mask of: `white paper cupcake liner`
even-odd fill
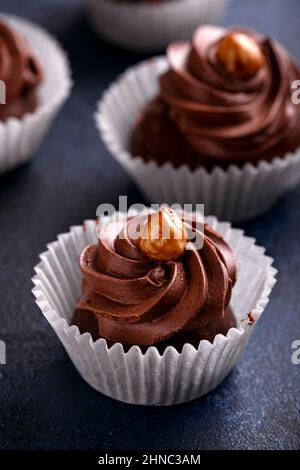
[[[118,45],[135,50],[161,50],[173,40],[190,39],[194,31],[199,24],[210,23],[215,23],[223,12],[229,0],[166,0],[156,4],[144,2],[139,3],[121,2],[110,0],[86,0],[87,9],[91,24],[94,30],[108,40]]]
[[[225,170],[217,166],[209,173],[205,168],[200,168],[194,171],[184,164],[178,168],[174,167],[172,163],[167,163],[160,166],[154,161],[146,162],[140,157],[134,157],[130,154],[129,145],[131,134],[138,115],[144,106],[159,90],[158,76],[167,69],[167,63],[165,57],[158,57],[143,62],[127,70],[105,93],[98,105],[98,110],[96,114],[96,122],[105,143],[112,154],[132,177],[151,203],[186,204],[204,203],[206,214],[215,214],[219,219],[234,221],[249,219],[262,213],[272,206],[281,195],[300,181],[300,149],[294,153],[288,154],[283,158],[276,157],[270,162],[262,161],[256,166],[249,163],[245,164],[240,168],[236,165],[231,165]]]
[[[268,301],[272,288],[275,283],[276,269],[272,267],[273,259],[264,255],[264,249],[255,245],[255,240],[244,236],[242,230],[232,229],[229,223],[220,223],[213,216],[206,220],[215,229],[219,231],[232,247],[236,257],[238,269],[238,279],[233,291],[231,304],[239,327],[230,329],[226,336],[219,334],[215,337],[213,344],[205,340],[201,341],[197,350],[191,344],[186,344],[180,354],[170,345],[162,356],[153,345],[143,354],[138,346],[132,346],[128,352],[124,352],[122,345],[117,343],[108,349],[106,340],[102,339],[93,342],[89,333],[81,334],[76,326],[69,326],[77,302],[81,295],[82,276],[78,266],[78,257],[85,245],[98,242],[95,232],[95,221],[86,221],[83,226],[73,226],[68,233],[58,235],[58,240],[48,245],[48,250],[40,255],[41,261],[35,268],[33,293],[37,304],[58,336],[75,366],[81,375],[93,388],[106,395],[126,403],[149,405],[170,405],[192,400],[205,394],[216,387],[227,375],[241,357],[245,346]],[[249,311],[255,320],[252,324],[247,321]]]
[[[0,173],[7,171],[28,160],[33,157],[38,147],[42,141],[53,120],[70,93],[72,83],[70,69],[66,55],[55,39],[48,34],[44,29],[24,19],[10,15],[0,14],[0,19],[6,22],[10,25],[26,39],[39,58],[44,70],[44,81],[37,90],[39,103],[37,108],[34,112],[24,115],[21,119],[11,118],[4,122],[0,122]]]

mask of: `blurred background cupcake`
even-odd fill
[[[230,0],[86,0],[88,15],[94,30],[110,42],[123,47],[136,50],[161,50],[171,41],[178,39],[190,39],[195,28],[200,24],[217,22]]]
[[[129,70],[106,93],[99,107],[97,122],[105,142],[113,154],[130,173],[151,202],[205,203],[206,213],[212,213],[223,219],[236,220],[246,219],[262,213],[272,205],[281,194],[300,180],[300,108],[292,102],[292,83],[300,77],[300,70],[291,56],[277,41],[265,37],[257,32],[243,28],[226,29],[213,26],[201,26],[195,32],[192,42],[178,41],[170,44],[165,58],[152,59]]]
[[[32,157],[50,126],[53,119],[70,93],[71,86],[70,69],[64,52],[54,39],[41,28],[24,19],[0,14],[0,78],[2,86],[2,94],[0,106],[0,173],[11,169]]]

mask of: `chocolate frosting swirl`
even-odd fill
[[[195,32],[192,42],[174,42],[167,48],[168,71],[160,78],[160,96],[169,108],[169,114],[177,127],[193,150],[200,154],[219,161],[240,163],[246,160],[256,163],[261,158],[267,159],[296,149],[300,144],[300,108],[291,102],[291,82],[300,78],[299,68],[283,47],[274,40],[264,38],[254,31],[234,30],[246,33],[257,40],[265,57],[265,65],[251,78],[238,79],[227,73],[217,57],[217,46],[228,30],[213,26],[201,26]]]
[[[203,248],[198,251],[190,241],[190,247],[178,261],[158,262],[145,258],[130,237],[133,225],[142,224],[146,216],[137,216],[126,222],[111,222],[102,229],[98,245],[87,246],[80,255],[79,264],[84,277],[83,284],[83,295],[76,307],[74,324],[79,324],[81,315],[89,316],[89,330],[97,333],[93,337],[101,336],[109,340],[126,344],[152,345],[185,330],[195,330],[206,327],[210,323],[223,317],[230,300],[232,286],[235,282],[236,270],[233,254],[230,248],[221,236],[206,224],[205,228]],[[186,226],[188,230],[196,231],[195,223],[191,220]]]
[[[27,43],[24,38],[10,28],[7,24],[0,22],[0,80],[4,81],[6,88],[6,104],[0,104],[0,120],[5,120],[9,117],[15,117],[20,118],[27,112],[32,112],[36,108],[37,102],[35,93],[38,85],[42,82],[43,76],[42,68],[36,56]]]

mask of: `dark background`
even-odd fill
[[[9,449],[172,449],[300,449],[300,367],[291,363],[291,343],[300,337],[300,308],[299,304],[300,264],[299,236],[300,224],[300,186],[289,193],[268,214],[241,226],[274,256],[279,271],[278,282],[272,294],[271,301],[256,329],[243,359],[221,386],[205,397],[191,403],[168,408],[147,408],[122,404],[105,397],[93,390],[82,380],[66,355],[59,341],[35,304],[31,294],[33,267],[38,261],[38,255],[59,232],[67,231],[69,226],[95,216],[96,207],[102,202],[117,203],[118,194],[128,194],[130,203],[145,201],[128,177],[105,149],[95,128],[93,118],[96,102],[110,82],[128,66],[139,61],[143,56],[126,52],[103,43],[89,30],[81,1],[61,0],[0,0],[0,10],[27,17],[43,25],[57,36],[69,54],[74,74],[75,84],[72,95],[56,121],[34,160],[28,165],[0,178],[0,338],[7,342],[7,365],[0,365],[0,448]],[[268,34],[274,34],[300,61],[300,0],[234,0],[221,23],[228,25],[240,23],[253,26]]]

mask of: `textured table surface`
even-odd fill
[[[259,244],[265,245],[269,254],[275,258],[279,276],[270,302],[256,329],[243,359],[221,386],[205,397],[191,403],[169,408],[149,408],[126,405],[107,398],[91,389],[80,377],[65,353],[59,341],[34,303],[30,280],[40,252],[61,232],[89,217],[94,217],[97,205],[101,202],[117,203],[118,194],[128,194],[130,202],[145,202],[129,178],[107,152],[99,139],[93,120],[96,101],[111,81],[128,66],[140,60],[143,56],[122,51],[103,43],[95,37],[88,27],[81,2],[68,0],[0,0],[0,10],[27,17],[43,25],[56,35],[68,52],[74,73],[75,85],[72,94],[32,163],[0,178],[0,284],[1,288],[0,323],[0,338],[7,343],[7,364],[0,366],[0,448],[11,449],[189,449],[296,449],[300,447],[300,367],[291,363],[291,343],[300,337],[300,309],[299,305],[300,265],[300,186],[289,193],[266,215],[243,225],[249,235],[256,237]],[[234,0],[222,21],[225,24],[247,24],[277,36],[300,61],[300,0]]]

